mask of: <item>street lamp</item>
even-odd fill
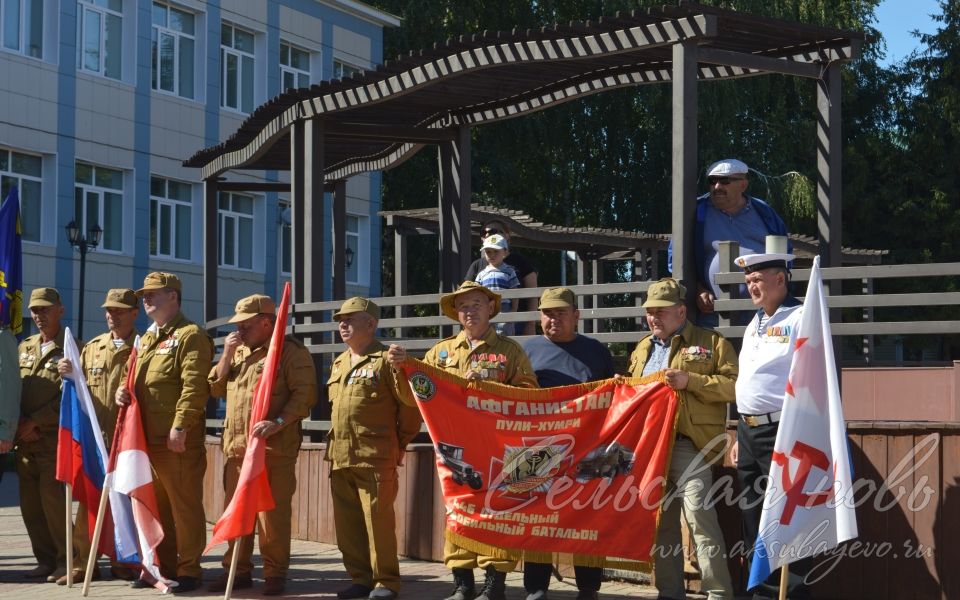
[[[78,339],[83,340],[83,334],[84,296],[85,286],[85,265],[87,252],[99,245],[103,231],[99,226],[95,224],[89,228],[86,237],[80,228],[73,219],[65,227],[69,242],[74,247],[80,252],[80,265],[79,292],[77,334]]]
[[[354,257],[354,253],[353,249],[348,246],[345,251],[345,265],[347,269],[351,268],[353,261]]]

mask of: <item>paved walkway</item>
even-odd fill
[[[6,473],[0,485],[0,599],[42,598],[46,600],[81,597],[81,585],[70,588],[49,583],[37,583],[22,578],[22,573],[34,567],[35,563],[18,506],[15,474]],[[336,547],[324,544],[294,540],[292,548],[292,562],[286,597],[305,598],[336,598],[336,591],[348,586],[350,582],[344,571],[340,554]],[[447,596],[452,587],[449,571],[440,563],[412,560],[401,560],[401,570],[403,582],[401,598],[421,600],[439,600]],[[132,590],[125,581],[109,580],[92,582],[89,598],[134,598],[142,600],[156,595],[152,589]],[[656,599],[656,590],[652,587],[613,581],[603,583],[600,596],[604,600],[631,598]],[[573,600],[577,594],[572,581],[555,581],[551,582],[550,598],[554,600]],[[210,581],[220,573],[220,564],[224,545],[204,557],[203,564],[206,579]],[[522,575],[514,572],[508,576],[507,600],[523,600]],[[255,588],[237,591],[233,596],[237,598],[260,598],[261,581],[255,579]],[[199,590],[183,596],[222,596]],[[691,599],[704,597],[690,594]],[[108,576],[108,569],[103,569],[104,574]]]

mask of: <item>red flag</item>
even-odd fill
[[[242,537],[253,532],[257,513],[272,510],[275,504],[269,485],[265,464],[266,439],[248,433],[248,442],[236,489],[231,501],[213,528],[213,534],[205,552],[218,544]],[[256,388],[251,409],[250,428],[266,418],[284,342],[290,291],[289,281],[285,286],[281,302],[278,308],[276,322],[262,374]]]
[[[156,550],[164,536],[160,520],[145,437],[142,426],[140,407],[135,394],[135,377],[139,341],[138,337],[128,362],[128,373],[125,385],[130,394],[130,403],[120,409],[109,460],[108,481],[110,488],[110,507],[115,525],[114,532],[117,559],[122,562],[141,563],[144,567],[139,578],[165,593],[178,584],[161,576]]]

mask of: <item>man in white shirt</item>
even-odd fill
[[[794,255],[771,251],[779,240],[781,249],[786,247],[782,237],[767,236],[767,253],[745,255],[736,259],[737,265],[744,269],[746,285],[751,299],[758,310],[745,331],[739,358],[740,373],[736,385],[737,408],[740,416],[732,458],[736,462],[742,495],[741,506],[745,546],[750,557],[758,535],[767,479],[774,447],[803,305],[789,293],[790,276],[788,266]],[[810,567],[810,560],[806,559],[790,565],[789,598],[807,598],[808,592],[803,580]],[[778,570],[770,576],[767,583],[754,588],[754,599],[775,598],[780,575]]]

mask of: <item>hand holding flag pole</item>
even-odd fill
[[[224,599],[230,600],[241,546],[244,537],[254,531],[257,513],[274,509],[275,504],[269,485],[265,462],[266,440],[253,434],[253,425],[266,419],[282,351],[286,328],[291,287],[289,282],[285,284],[281,301],[278,306],[275,325],[262,374],[254,391],[246,450],[237,485],[231,500],[213,529],[213,534],[204,552],[221,543],[234,540],[234,546]]]

